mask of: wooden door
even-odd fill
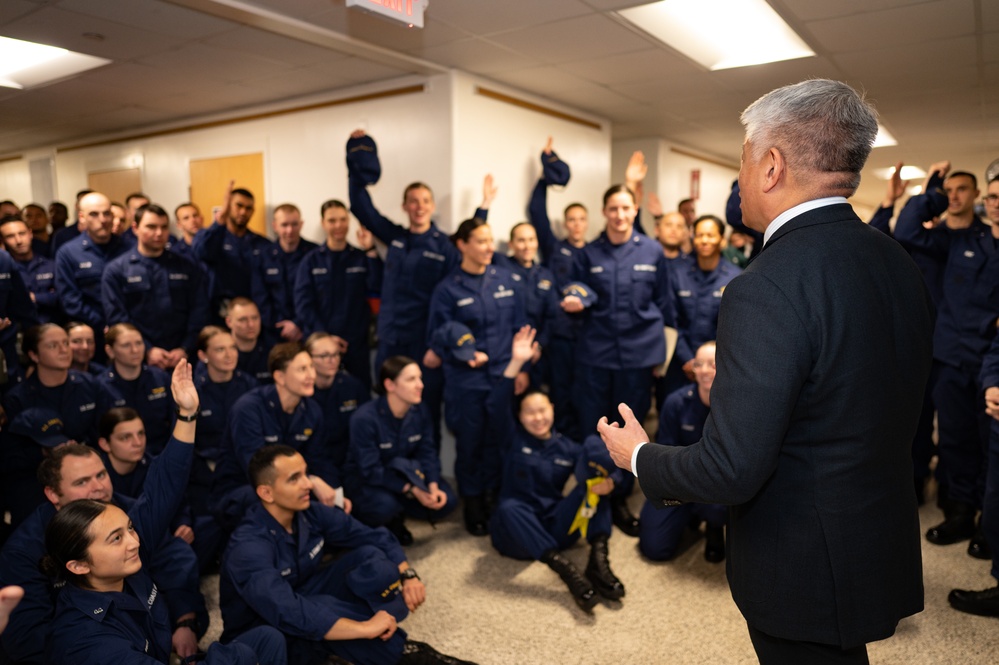
[[[244,188],[254,195],[255,209],[249,224],[249,229],[267,237],[265,210],[263,159],[263,153],[248,154],[190,161],[190,199],[200,209],[207,225],[213,221],[213,208],[222,206],[226,188],[231,180],[235,180],[235,188]]]
[[[141,180],[141,171],[137,168],[114,170],[88,173],[88,188],[106,195],[111,201],[123,204],[128,196],[142,191]]]

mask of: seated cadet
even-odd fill
[[[349,425],[358,407],[370,401],[370,393],[360,381],[345,371],[341,371],[341,347],[337,337],[324,332],[313,332],[303,345],[313,360],[316,373],[315,389],[313,399],[320,405],[323,415],[322,441],[319,445],[329,456],[332,462],[330,484],[337,489],[343,489],[343,475],[350,445]],[[351,513],[351,501],[345,497],[343,507],[347,513]]]
[[[17,269],[37,309],[39,322],[53,322],[61,323],[65,317],[59,304],[55,286],[55,265],[53,260],[46,255],[35,250],[33,246],[32,234],[27,224],[17,216],[8,216],[0,219],[0,235],[3,241],[3,246],[14,260],[14,265]]]
[[[169,237],[169,219],[165,210],[153,203],[138,208],[133,226],[137,241],[135,247],[108,263],[103,275],[101,290],[107,325],[123,322],[133,323],[141,333],[146,345],[146,361],[152,366],[168,370],[193,351],[198,332],[208,321],[207,289],[201,269],[191,261],[166,248]]]
[[[195,235],[192,246],[194,257],[208,268],[212,287],[210,315],[214,319],[223,316],[229,300],[238,297],[251,297],[251,277],[254,259],[271,243],[268,239],[252,231],[248,227],[255,208],[254,194],[243,188],[233,189],[234,181],[230,181],[226,191],[223,205],[215,222]]]
[[[303,223],[299,209],[294,204],[286,203],[276,207],[273,212],[272,227],[277,239],[254,257],[251,279],[251,297],[260,310],[263,326],[270,336],[279,341],[301,341],[303,333],[293,294],[297,272],[303,258],[318,246],[314,243],[301,237]]]
[[[117,393],[118,397],[113,406],[129,406],[138,411],[145,425],[150,452],[155,455],[162,450],[169,438],[174,418],[174,407],[169,390],[170,376],[160,368],[143,364],[145,349],[142,336],[136,327],[129,323],[118,323],[108,329],[105,336],[105,350],[109,360],[109,367],[100,377],[102,384],[110,391]]]
[[[611,570],[608,559],[608,539],[612,529],[609,495],[622,473],[614,467],[599,438],[591,435],[582,447],[555,431],[553,406],[546,394],[535,390],[525,392],[516,411],[519,424],[514,421],[512,405],[514,376],[533,355],[534,331],[526,326],[514,336],[512,358],[490,398],[490,408],[495,426],[492,431],[505,451],[503,483],[490,525],[493,546],[503,555],[518,559],[543,561],[563,579],[578,606],[589,613],[600,596],[617,601],[625,595],[624,586]],[[574,543],[582,535],[592,544],[584,579],[573,563],[559,553]],[[578,483],[568,496],[563,496],[564,487],[572,474]]]
[[[274,383],[251,390],[236,401],[229,412],[223,439],[223,456],[217,468],[212,499],[215,515],[228,530],[233,529],[248,506],[253,503],[253,491],[248,482],[248,465],[254,453],[267,444],[282,443],[300,451],[310,464],[313,475],[310,480],[318,502],[333,507],[337,493],[329,481],[335,478],[330,453],[322,447],[323,414],[318,403],[311,399],[315,384],[315,371],[311,357],[300,343],[287,342],[275,346],[271,351],[268,361]]]
[[[660,561],[671,559],[675,555],[685,528],[692,523],[699,525],[702,520],[706,523],[705,559],[710,562],[719,562],[725,559],[724,527],[727,522],[728,510],[726,506],[711,504],[686,503],[678,506],[662,507],[647,500],[641,510],[639,544],[641,552],[650,559]],[[715,375],[715,341],[709,341],[698,347],[693,362],[695,385],[681,387],[667,396],[660,409],[659,427],[656,442],[663,445],[686,446],[698,442],[710,409],[710,391]]]
[[[231,331],[238,350],[237,369],[253,377],[261,384],[267,384],[272,382],[271,376],[267,363],[268,354],[274,342],[261,333],[261,316],[255,303],[246,297],[234,297],[229,303],[224,319],[226,327]]]
[[[71,369],[99,377],[106,369],[105,365],[93,361],[96,351],[95,337],[94,330],[88,324],[77,321],[70,321],[65,328],[69,336],[69,342],[72,355]]]
[[[186,498],[192,512],[194,532],[198,535],[193,544],[203,572],[214,566],[224,544],[222,531],[211,511],[210,502],[217,466],[223,454],[222,440],[229,412],[235,402],[246,393],[257,386],[257,380],[236,368],[238,353],[235,342],[229,332],[219,326],[206,326],[200,333],[197,344],[199,363],[195,366],[194,379],[201,403],[195,442],[195,454]]]
[[[45,530],[53,515],[67,504],[79,499],[112,500],[113,490],[106,470],[96,451],[92,447],[71,443],[55,448],[38,468],[38,478],[48,499],[11,536],[0,552],[0,586],[16,584],[25,588],[25,599],[11,616],[9,629],[0,639],[4,652],[0,656],[19,663],[46,663],[44,649],[58,590],[39,569],[39,562],[45,553]],[[170,442],[151,467],[142,497],[136,501],[121,495],[114,495],[114,502],[125,509],[131,519],[147,533],[161,535],[144,541],[144,559],[150,564],[150,573],[168,604],[173,627],[173,645],[178,654],[185,657],[196,652],[198,636],[208,628],[208,617],[198,586],[196,562],[190,552],[173,544],[180,543],[169,534],[168,525],[184,492],[184,483],[175,481],[189,474],[194,424],[179,419]],[[189,366],[184,361],[175,369],[172,387],[176,400],[178,392],[192,391]],[[182,406],[190,403],[178,398]]]
[[[322,222],[326,240],[324,244],[304,258],[299,267],[294,288],[295,307],[305,335],[321,330],[336,335],[341,341],[344,367],[370,390],[371,386],[371,362],[368,342],[371,314],[368,298],[369,294],[381,291],[383,264],[375,249],[371,233],[361,228],[356,236],[363,249],[348,245],[349,212],[341,201],[331,200],[322,205]]]
[[[50,577],[65,583],[59,597],[46,650],[48,662],[54,665],[97,665],[105,663],[171,663],[171,647],[169,614],[155,584],[143,567],[140,541],[155,536],[113,503],[89,499],[81,499],[70,503],[53,516],[46,530],[46,555],[41,565]],[[201,660],[210,665],[254,665],[258,663],[288,663],[283,636],[274,628],[261,626],[235,638],[227,645],[213,643]]]
[[[10,519],[9,529],[4,527],[4,541],[11,530],[16,528],[47,500],[37,480],[38,466],[51,449],[66,442],[67,438],[63,432],[63,423],[57,412],[45,407],[31,407],[10,416],[11,420],[0,436],[0,443],[3,449],[3,466],[0,477],[3,510],[9,513]]]
[[[57,324],[48,323],[28,329],[22,338],[22,348],[34,371],[25,380],[8,390],[4,399],[4,408],[7,414],[16,414],[30,407],[42,407],[50,409],[61,417],[64,431],[68,439],[96,447],[98,436],[97,424],[99,416],[113,406],[120,396],[115,390],[102,386],[95,377],[70,369],[72,359],[67,332]]]
[[[293,447],[273,445],[259,449],[249,462],[249,473],[258,501],[251,507],[241,525],[233,534],[224,557],[220,585],[220,602],[225,628],[223,637],[261,625],[277,626],[288,638],[289,661],[298,664],[326,663],[330,653],[354,663],[369,665],[467,663],[441,654],[428,645],[409,640],[397,624],[426,601],[426,589],[395,539],[384,529],[371,529],[340,510],[311,502],[312,484],[305,460]],[[345,550],[338,559],[324,565],[318,553],[331,545]]]
[[[420,366],[415,360],[402,356],[392,356],[385,361],[380,370],[380,397],[358,409],[351,422],[350,435],[350,449],[346,467],[347,489],[354,502],[354,517],[371,526],[387,526],[403,546],[413,543],[413,537],[404,524],[405,515],[433,521],[441,519],[453,511],[457,504],[454,492],[442,477],[438,449],[433,437],[429,414],[422,402],[423,385]]]

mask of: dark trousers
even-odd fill
[[[686,527],[694,516],[706,522],[708,527],[724,527],[727,523],[728,507],[716,504],[688,503],[676,506],[658,508],[649,500],[643,504],[640,517],[639,549],[646,557],[655,561],[665,561],[674,557]]]
[[[993,420],[989,441],[988,456],[988,464],[981,522],[984,534],[993,554],[991,573],[994,578],[999,579],[999,422]]]
[[[869,664],[866,645],[845,649],[838,646],[790,640],[770,636],[749,626],[749,633],[761,665],[810,665]]]
[[[582,441],[579,418],[572,394],[575,377],[575,369],[576,365],[575,350],[576,343],[574,339],[554,336],[544,354],[548,360],[550,393],[555,412],[555,426],[558,431],[575,441]]]
[[[984,490],[985,446],[988,436],[988,418],[984,412],[983,392],[978,385],[978,368],[960,368],[935,362],[935,379],[933,399],[937,409],[939,436],[939,458],[943,465],[949,499],[977,509],[980,505]]]

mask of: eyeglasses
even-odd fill
[[[315,354],[311,356],[315,360],[322,360],[324,361],[331,360],[335,358],[340,358],[341,354],[337,352],[329,353]]]
[[[989,194],[984,197],[985,201],[990,204],[995,205],[999,202],[999,195],[995,194]]]
[[[693,365],[692,365],[694,369],[715,369],[715,363],[707,361],[694,361]]]

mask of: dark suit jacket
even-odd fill
[[[916,265],[898,244],[859,220],[849,205],[839,204],[804,213],[777,230],[762,252],[727,288],[721,304],[717,338],[717,375],[712,388],[711,410],[701,441],[689,447],[642,446],[636,463],[642,489],[654,504],[669,500],[730,504],[728,574],[733,597],[751,626],[776,637],[851,647],[890,636],[901,618],[921,611],[923,604],[919,523],[912,479],[910,448],[931,363],[932,306]]]

